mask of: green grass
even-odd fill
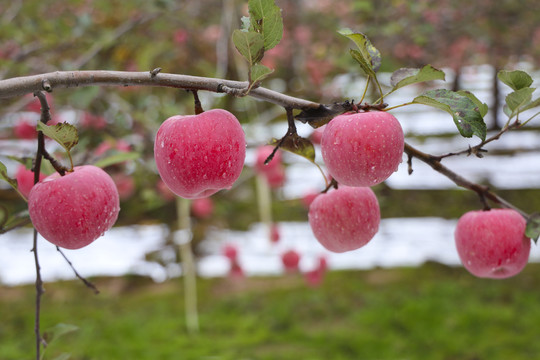
[[[199,285],[200,335],[188,335],[184,326],[183,299],[180,279],[157,285],[146,279],[134,277],[94,279],[102,294],[95,296],[78,282],[47,283],[43,306],[43,329],[59,323],[78,325],[79,330],[61,338],[47,349],[48,360],[64,352],[72,353],[72,359],[373,359],[488,360],[505,359],[535,359],[540,355],[540,344],[535,338],[540,320],[540,264],[531,264],[517,277],[501,281],[475,279],[460,268],[451,268],[436,264],[428,264],[420,268],[386,269],[363,271],[330,272],[321,287],[315,288],[307,287],[301,277],[293,275],[274,278],[255,278],[236,281],[225,279],[201,279]],[[33,329],[34,296],[32,286],[0,289],[0,360],[32,359],[34,346]]]

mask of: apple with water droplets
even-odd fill
[[[63,176],[57,173],[50,175],[32,187],[28,200],[28,209],[31,220],[36,230],[48,241],[60,247],[68,249],[78,249],[88,245],[98,238],[113,226],[117,219],[120,208],[118,191],[114,182],[110,176],[100,168],[92,165],[74,167],[74,172],[68,172]]]
[[[531,245],[531,240],[525,236],[526,220],[517,211],[510,209],[493,209],[488,211],[471,211],[466,213],[459,219],[455,231],[455,242],[458,254],[465,268],[472,274],[478,277],[499,279],[513,276],[519,273],[524,268],[528,261]]]
[[[220,109],[214,109],[195,115],[183,116],[179,115],[168,118],[160,127],[156,135],[154,147],[154,155],[158,171],[161,178],[170,189],[179,196],[188,199],[193,199],[207,197],[223,189],[230,189],[240,175],[244,165],[246,146],[245,135],[241,126],[236,117],[228,111]]]
[[[331,176],[340,184],[349,186],[364,187],[373,186],[382,182],[395,172],[402,161],[404,146],[404,135],[400,124],[394,116],[386,112],[378,111],[370,111],[368,112],[348,113],[337,116],[327,124],[321,139],[321,151],[324,162]]]
[[[317,196],[310,205],[308,215],[309,223],[315,237],[323,247],[332,252],[341,253],[357,249],[365,245],[374,237],[378,230],[380,222],[380,211],[378,201],[373,191],[368,187],[355,187],[339,186],[339,188]]]

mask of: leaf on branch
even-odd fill
[[[315,151],[314,146],[311,141],[296,134],[288,134],[283,140],[273,139],[270,145],[276,145],[281,142],[280,149],[282,149],[301,156],[305,158],[309,161],[313,163],[315,162]]]
[[[402,87],[417,83],[425,82],[435,80],[445,80],[445,74],[442,70],[437,69],[430,65],[426,65],[419,69],[417,68],[403,68],[395,71],[392,75],[390,80],[393,87],[392,92]]]
[[[526,105],[522,107],[521,111],[525,111],[536,107],[540,106],[540,98],[537,98]]]
[[[252,86],[256,86],[274,72],[274,70],[267,67],[261,64],[255,64],[251,69],[251,80]]]
[[[353,102],[346,101],[341,103],[327,104],[321,104],[318,108],[312,109],[304,110],[299,114],[295,116],[295,119],[300,121],[303,123],[307,123],[314,128],[320,127],[328,123],[335,117],[348,111],[353,111]]]
[[[54,326],[55,327],[50,328],[43,333],[43,337],[45,341],[49,344],[56,340],[60,337],[78,330],[79,329],[77,326],[68,324],[60,323]]]
[[[39,121],[37,125],[37,130],[43,132],[43,134],[54,140],[64,148],[68,152],[77,144],[79,139],[77,129],[72,125],[66,122],[50,126],[46,125]]]
[[[525,235],[530,238],[531,238],[536,244],[540,236],[540,213],[533,213],[528,219],[526,228]]]
[[[94,165],[101,168],[105,168],[105,167],[121,163],[131,160],[135,160],[140,158],[141,154],[137,152],[121,152],[123,153],[118,153],[104,158],[97,161]]]
[[[5,181],[16,190],[18,189],[18,185],[16,180],[9,177],[7,173],[7,168],[1,161],[0,163],[0,179],[4,180]]]
[[[464,90],[458,90],[457,93],[468,98],[478,107],[478,111],[479,111],[482,118],[486,115],[489,109],[487,104],[486,103],[482,103],[472,92]]]
[[[465,137],[471,137],[474,135],[478,136],[481,140],[485,140],[487,129],[480,110],[477,105],[467,96],[462,95],[456,92],[444,89],[428,91],[414,99],[412,103],[418,104],[422,104],[434,107],[447,112],[451,115],[461,135]]]
[[[497,76],[499,80],[510,87],[515,91],[525,88],[531,87],[529,86],[532,85],[533,81],[532,77],[524,71],[518,70],[512,71],[502,70],[498,72]]]
[[[232,37],[233,42],[236,48],[239,52],[247,61],[250,67],[261,60],[264,54],[264,40],[261,34],[254,32],[248,32],[240,30],[234,30]]]
[[[281,40],[283,33],[283,23],[281,13],[281,9],[275,4],[274,0],[249,0],[248,6],[251,24],[250,28],[262,35],[264,44],[264,50],[268,50],[276,46]]]
[[[7,218],[3,220],[4,222],[0,221],[0,234],[5,233],[10,230],[30,223],[29,212],[28,214],[28,209],[26,209],[10,216],[6,209],[3,209]],[[4,208],[0,205],[0,211]],[[0,218],[2,217],[0,214]]]
[[[350,52],[352,56],[360,65],[367,75],[375,77],[375,74],[379,69],[381,65],[381,55],[378,49],[374,47],[371,42],[365,34],[358,32],[354,32],[349,29],[343,29],[337,32],[351,40],[358,46],[359,51],[351,49]]]
[[[520,108],[524,107],[530,103],[532,98],[532,94],[535,90],[535,88],[526,87],[515,91],[507,95],[505,99],[506,100],[506,104],[513,114],[517,111],[521,110]]]

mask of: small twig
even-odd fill
[[[41,276],[37,244],[38,234],[36,229],[34,229],[33,238],[33,246],[32,251],[34,254],[34,258],[36,274],[35,289],[36,289],[35,312],[35,328],[34,328],[36,339],[36,359],[40,360],[41,345],[46,346],[46,344],[41,336],[40,325],[41,299],[44,292],[43,283]],[[33,169],[34,175],[34,184],[38,183],[41,170],[41,164],[44,150],[45,150],[44,134],[40,131],[38,133],[38,145]],[[38,97],[41,104],[41,117],[40,121],[46,124],[51,118],[49,108],[45,94],[40,91],[34,93],[34,96]]]
[[[282,146],[285,140],[289,137],[297,134],[297,129],[295,124],[294,119],[292,108],[286,108],[287,117],[288,123],[288,129],[286,133],[279,141],[276,145],[273,150],[263,163],[267,165],[273,158],[278,149]]]
[[[54,169],[62,176],[64,176],[66,172],[70,172],[70,169],[64,166],[49,153],[45,148],[43,151],[43,157],[50,162]]]
[[[87,287],[93,290],[94,294],[99,294],[100,292],[95,285],[82,276],[80,275],[71,262],[64,253],[57,245],[56,247],[57,251],[59,252],[71,268],[73,271],[76,277],[82,281]]]
[[[497,140],[505,133],[510,130],[518,128],[522,125],[517,119],[515,122],[511,124],[506,126],[497,133],[485,140],[484,140],[477,145],[472,147],[470,145],[467,149],[460,151],[456,152],[452,152],[439,156],[435,156],[436,159],[440,161],[441,160],[448,157],[462,155],[467,153],[467,156],[474,155],[479,158],[483,158],[483,154],[488,151],[482,148],[487,144],[493,141]]]

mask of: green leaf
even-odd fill
[[[43,336],[45,340],[48,344],[50,344],[55,341],[62,336],[73,332],[79,329],[78,327],[73,325],[61,323],[58,324],[54,326],[55,327],[50,328],[43,333]]]
[[[528,219],[526,228],[525,235],[530,238],[531,238],[536,244],[540,236],[540,213],[533,213]]]
[[[7,168],[1,161],[0,163],[0,179],[5,180],[11,186],[16,190],[18,189],[17,181],[16,180],[9,177],[7,173]]]
[[[46,125],[38,121],[37,130],[43,132],[43,134],[54,140],[62,146],[68,152],[77,144],[79,139],[77,129],[72,125],[66,122],[50,126]]]
[[[261,60],[264,54],[264,39],[262,35],[258,33],[254,32],[247,32],[240,30],[236,30],[233,32],[232,39],[234,44],[236,48],[239,52],[248,62],[251,68],[252,66]]]
[[[360,65],[365,74],[372,77],[376,77],[375,71],[374,71],[372,66],[368,60],[363,57],[362,53],[356,50],[352,49],[350,49],[350,53],[351,55]]]
[[[445,73],[442,71],[437,69],[430,65],[426,65],[419,69],[415,68],[403,68],[398,70],[393,73],[390,80],[393,87],[392,92],[402,87],[417,83],[430,81],[435,80],[445,80]]]
[[[64,353],[60,355],[53,360],[68,360],[71,356],[72,355],[68,353]]]
[[[274,70],[260,64],[255,64],[251,69],[251,80],[252,84],[256,85],[262,81],[274,72]]]
[[[356,61],[359,62],[362,68],[367,75],[373,76],[379,70],[381,63],[381,55],[378,49],[376,49],[365,34],[358,32],[354,32],[349,29],[343,29],[337,32],[350,39],[357,45],[359,51],[351,50],[351,54]]]
[[[540,106],[540,98],[536,98],[538,99],[532,101],[526,105],[522,107],[521,111],[525,111],[536,107]]]
[[[315,162],[315,151],[314,146],[311,141],[296,134],[286,136],[286,137],[279,148],[301,156],[305,158],[309,161],[313,163]],[[273,139],[270,145],[276,145],[282,140]]]
[[[470,99],[477,107],[482,117],[483,117],[487,114],[488,110],[489,109],[487,104],[481,102],[474,94],[469,91],[463,90],[458,90],[457,93]]]
[[[9,211],[4,206],[0,204],[0,230],[3,229],[4,225],[8,222],[9,216]]]
[[[531,102],[532,94],[535,90],[535,88],[525,87],[527,88],[522,88],[511,93],[506,96],[505,100],[508,107],[514,113],[515,111]]]
[[[525,88],[532,86],[533,80],[530,75],[525,72],[520,70],[510,71],[504,70],[500,70],[497,75],[498,79],[516,91]]]
[[[444,89],[428,91],[414,99],[413,103],[431,106],[447,112],[451,115],[461,135],[465,137],[471,137],[474,135],[478,136],[480,139],[485,140],[487,129],[480,111],[475,103],[468,97],[460,94],[456,92]]]
[[[255,30],[257,33],[261,34],[264,40],[264,50],[268,50],[276,46],[281,40],[283,33],[283,23],[281,13],[281,9],[275,4],[274,0],[249,0],[248,5],[251,23],[251,28]]]
[[[135,160],[140,158],[141,154],[137,152],[122,152],[104,158],[97,161],[94,165],[98,167],[105,168],[105,167],[121,163],[131,160]]]

